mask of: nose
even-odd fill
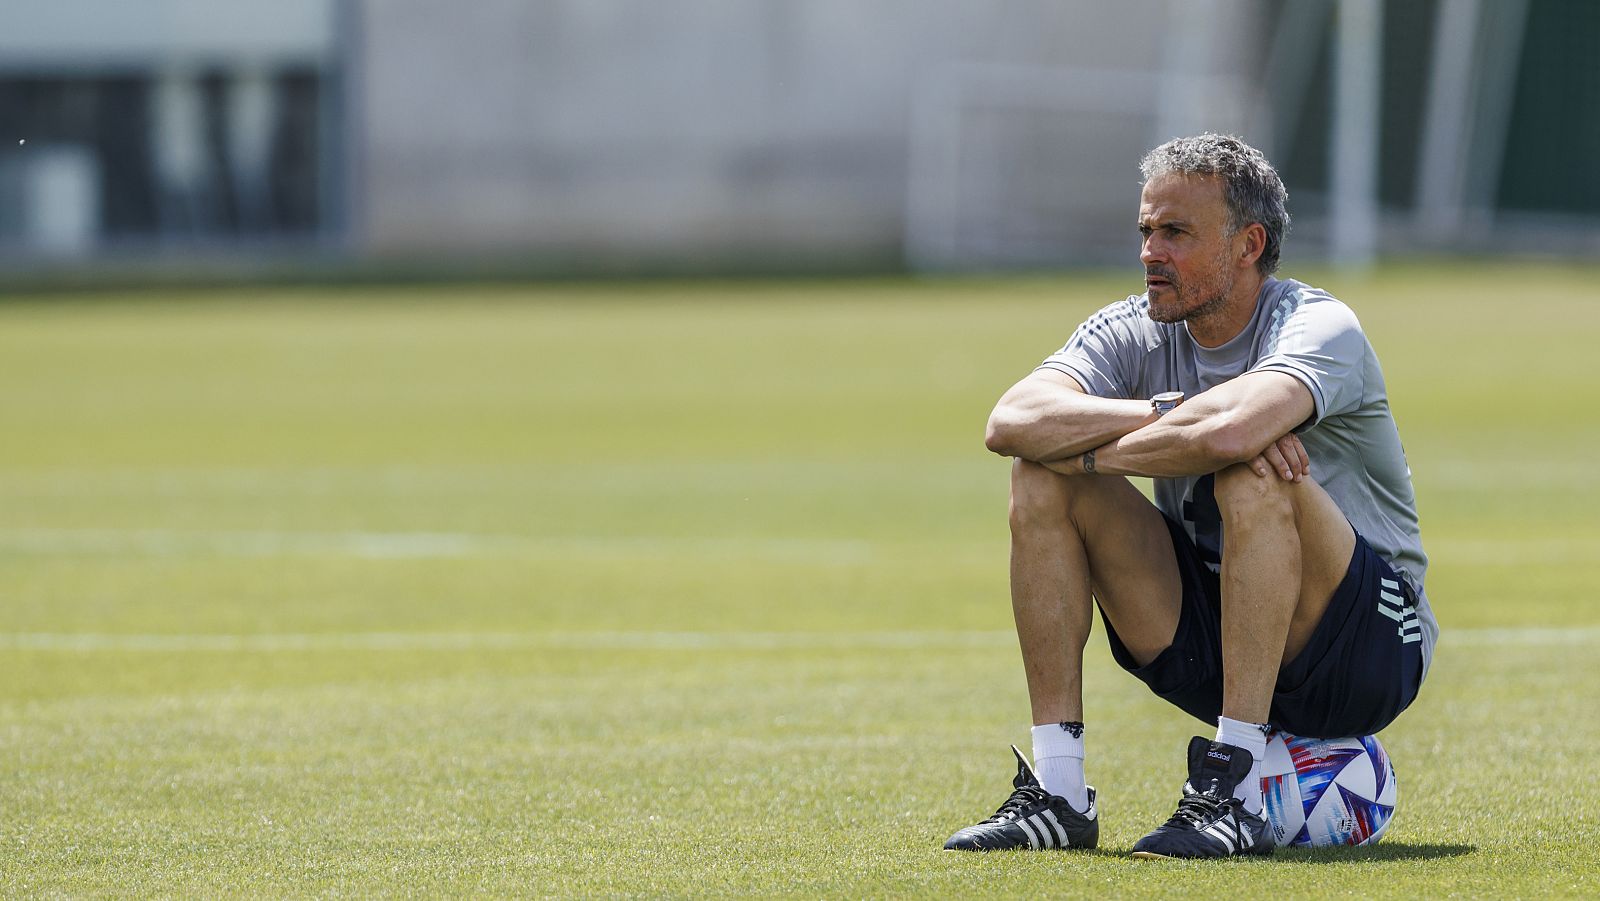
[[[1141,248],[1140,258],[1142,263],[1147,266],[1164,261],[1165,257],[1164,250],[1160,247],[1157,236],[1153,234],[1143,238]]]

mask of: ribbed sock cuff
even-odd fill
[[[1217,742],[1243,748],[1251,753],[1256,762],[1260,762],[1264,757],[1267,744],[1267,731],[1263,724],[1255,724],[1219,716],[1216,738]]]
[[[1084,759],[1083,723],[1052,724],[1034,725],[1031,731],[1035,758],[1058,757],[1064,756]]]

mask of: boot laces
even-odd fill
[[[1185,796],[1179,803],[1176,811],[1166,825],[1171,826],[1182,826],[1186,825],[1198,828],[1216,819],[1232,797],[1224,798],[1211,792],[1196,792],[1189,785],[1185,785]]]
[[[1037,786],[1024,786],[1016,789],[1004,803],[987,819],[979,825],[1006,821],[1015,818],[1022,809],[1045,801],[1050,797],[1048,792]]]

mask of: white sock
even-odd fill
[[[1085,812],[1089,806],[1083,766],[1085,751],[1082,737],[1083,727],[1081,723],[1051,723],[1032,727],[1032,734],[1035,771],[1043,788],[1050,793],[1064,798],[1078,811]]]
[[[1267,731],[1264,725],[1235,720],[1225,717],[1219,717],[1216,742],[1242,748],[1251,754],[1253,762],[1250,772],[1235,789],[1235,796],[1243,801],[1246,811],[1255,815],[1261,815],[1265,803],[1261,783],[1261,767],[1267,744]]]

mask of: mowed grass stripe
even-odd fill
[[[625,651],[630,650],[673,651],[917,650],[1010,649],[1017,643],[1014,631],[765,632],[621,631],[515,633],[452,632],[416,633],[176,634],[18,633],[0,634],[0,651],[207,653],[275,653],[372,651],[557,650]],[[1584,645],[1600,642],[1600,625],[1577,625],[1569,627],[1471,628],[1449,630],[1441,640],[1449,647]]]
[[[1015,644],[1015,634],[1001,631],[966,632],[952,631],[858,632],[826,633],[649,631],[600,631],[592,632],[506,633],[441,632],[433,633],[272,634],[261,635],[28,633],[0,634],[0,650],[82,652],[201,652],[406,651],[516,650],[673,651],[733,650],[738,651],[851,650],[934,650],[1005,647]]]
[[[74,529],[0,529],[0,552],[43,555],[76,554],[127,554],[165,557],[195,555],[276,556],[313,555],[345,555],[358,558],[449,558],[483,555],[514,555],[525,557],[631,559],[643,556],[681,555],[789,560],[825,564],[866,561],[871,558],[873,545],[864,540],[791,538],[637,537],[530,536],[428,532],[278,532]]]
[[[368,559],[447,558],[500,555],[536,558],[613,560],[655,556],[763,559],[829,565],[871,562],[879,552],[902,553],[908,542],[842,538],[669,536],[546,536],[452,532],[335,532],[136,529],[0,528],[0,553],[19,555],[122,555],[168,557],[217,555],[255,557],[329,555]],[[1431,561],[1456,567],[1529,565],[1592,564],[1593,546],[1587,540],[1561,537],[1473,539],[1443,538],[1427,544]]]

